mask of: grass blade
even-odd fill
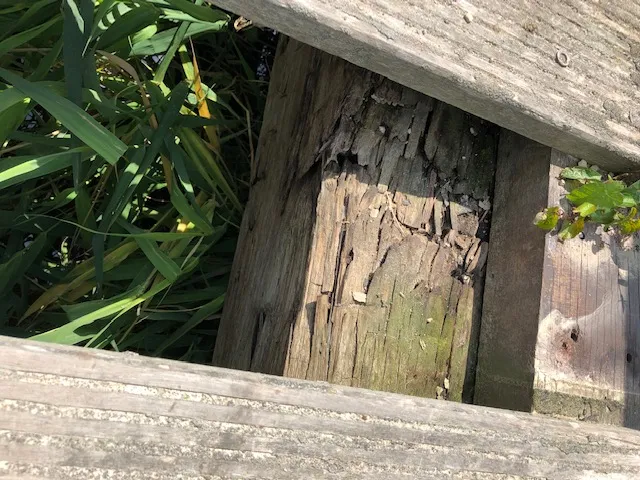
[[[30,81],[39,81],[43,79],[50,72],[58,58],[63,48],[63,42],[60,38],[53,46],[45,56],[39,63],[37,67],[32,74],[28,77]]]
[[[39,104],[48,111],[73,133],[110,163],[115,164],[127,149],[126,145],[102,126],[88,114],[70,101],[56,94],[48,88],[30,82],[3,68],[0,68],[0,76],[9,83]]]
[[[100,35],[95,48],[110,51],[116,50],[119,43],[125,41],[131,36],[143,29],[155,23],[158,19],[160,15],[159,10],[148,5],[140,4],[123,15],[117,18],[115,22],[110,25],[105,32]]]
[[[90,333],[83,336],[78,332],[80,328],[88,325],[94,322],[116,314],[122,314],[159,293],[170,286],[172,282],[168,280],[164,280],[156,285],[148,291],[142,294],[136,291],[130,291],[122,295],[120,300],[109,299],[95,302],[86,302],[79,305],[86,313],[61,327],[30,337],[31,340],[71,345],[82,341],[95,335],[95,332]],[[72,307],[70,310],[72,315],[77,314]]]
[[[72,290],[94,277],[95,269],[91,258],[76,267],[69,275],[65,282],[57,284],[45,291],[32,303],[24,314],[21,319],[22,320],[37,312],[43,310],[57,301],[67,292]],[[123,262],[139,248],[137,244],[133,241],[128,241],[121,244],[106,255],[104,259],[104,270],[107,271],[119,265]]]
[[[174,36],[169,45],[159,66],[158,67],[154,76],[154,81],[160,84],[164,82],[164,78],[171,62],[176,54],[178,49],[183,42],[188,29],[190,25],[188,22],[182,22],[176,31]]]
[[[210,178],[212,186],[219,189],[226,194],[233,205],[238,211],[242,211],[243,207],[235,193],[231,188],[215,159],[200,137],[192,130],[181,128],[179,136],[193,161],[200,163],[200,170],[204,172]]]
[[[53,18],[41,25],[32,28],[14,35],[0,42],[0,57],[4,56],[10,51],[30,41],[51,28],[52,26],[60,21],[60,17],[58,16]]]
[[[0,35],[0,39],[4,39],[14,32],[23,28],[30,22],[36,22],[46,14],[49,9],[45,8],[58,0],[41,0],[32,4],[26,12],[21,14],[20,19],[15,23],[11,25],[11,27]]]
[[[153,356],[159,356],[169,347],[209,317],[219,312],[222,308],[224,301],[224,294],[223,294],[203,306],[183,325],[171,335],[153,352]]]
[[[10,289],[19,281],[31,265],[40,255],[47,242],[46,234],[42,233],[27,248],[14,254],[8,261],[0,265],[0,296],[7,294]]]
[[[27,97],[24,93],[17,89],[13,87],[8,87],[0,92],[0,113],[2,113],[6,110],[18,104],[23,103],[28,103]]]
[[[76,155],[80,155],[80,159],[83,160],[90,158],[91,152],[85,147],[78,148],[44,156],[24,156],[5,158],[0,164],[0,190],[4,189],[31,179],[38,178],[69,167]]]
[[[83,73],[85,69],[84,46],[88,41],[90,32],[88,26],[92,23],[93,9],[93,0],[63,0],[63,46],[64,72],[67,98],[77,106],[81,106],[82,102]],[[75,189],[79,188],[84,179],[82,168],[82,161],[79,154],[74,154],[72,161],[73,176]],[[79,145],[81,141],[74,139],[74,146]]]
[[[163,143],[178,115],[188,91],[186,84],[179,84],[173,91],[165,112],[157,128],[153,133],[150,144],[147,148],[138,149],[132,160],[131,164],[127,166],[125,174],[117,185],[115,193],[108,205],[101,224],[101,231],[108,231],[115,220],[121,213],[153,161],[157,158]]]
[[[197,204],[190,205],[187,199],[178,187],[174,187],[171,192],[171,200],[173,205],[184,218],[191,222],[206,235],[213,234],[214,230],[211,224]]]
[[[178,27],[165,30],[146,40],[133,45],[130,54],[133,56],[143,56],[161,54],[165,53],[169,48],[174,37]],[[185,40],[191,37],[205,33],[222,30],[226,26],[226,22],[219,22],[215,24],[201,23],[194,23],[189,26],[184,36]]]
[[[155,241],[147,239],[142,236],[144,232],[138,228],[124,222],[118,222],[132,234],[134,239],[152,264],[167,280],[175,281],[181,273],[180,267],[165,253],[160,249]]]

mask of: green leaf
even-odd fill
[[[623,190],[622,193],[624,197],[624,202],[625,206],[631,207],[635,206],[640,205],[640,181],[637,181],[628,187]]]
[[[636,206],[637,204],[636,200],[634,195],[623,191],[622,194],[623,198],[621,204],[622,207],[629,208]]]
[[[578,207],[584,203],[589,203],[595,205],[599,209],[608,209],[622,206],[624,199],[622,192],[626,186],[622,182],[614,181],[608,181],[604,182],[594,182],[588,183],[570,192],[566,197],[571,202]]]
[[[564,179],[577,180],[585,181],[592,180],[601,180],[602,176],[598,171],[589,168],[583,167],[570,167],[562,170],[560,177]]]
[[[133,45],[130,54],[134,56],[142,56],[158,54],[162,54],[166,52],[171,44],[178,28],[178,26],[161,32],[146,40]],[[190,25],[187,29],[184,37],[185,39],[208,32],[215,31],[220,31],[225,25],[200,23],[196,24],[195,23]]]
[[[155,241],[144,238],[137,235],[144,233],[142,230],[125,222],[118,222],[132,234],[134,239],[149,260],[158,271],[168,280],[175,281],[181,273],[180,267],[164,252],[160,249]]]
[[[613,223],[616,215],[616,211],[612,209],[606,210],[600,210],[595,212],[589,216],[589,221],[603,225],[609,225]]]
[[[110,163],[115,164],[127,149],[126,145],[102,126],[88,114],[70,101],[56,94],[49,89],[30,82],[3,68],[0,68],[0,76],[8,82],[38,103],[62,123],[67,128],[81,139],[87,145],[93,149]]]
[[[588,202],[584,202],[574,209],[574,212],[579,214],[582,217],[587,217],[593,213],[597,210],[597,206],[593,204]]]
[[[32,179],[41,177],[66,168],[70,167],[73,160],[76,154],[80,155],[81,160],[85,160],[91,157],[91,152],[85,147],[65,151],[45,156],[26,156],[12,157],[4,159],[0,162],[0,190],[23,182]]]
[[[163,342],[153,353],[154,356],[159,356],[168,348],[178,340],[209,317],[214,314],[220,311],[224,302],[224,294],[199,308],[198,312],[193,315],[190,319]]]
[[[559,239],[562,241],[573,238],[583,231],[584,227],[585,221],[583,217],[579,217],[573,222],[565,221],[561,230],[558,235]]]
[[[546,208],[537,214],[534,220],[534,225],[544,230],[550,230],[554,229],[557,224],[560,217],[560,206]]]

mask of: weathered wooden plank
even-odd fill
[[[416,1],[392,0],[209,0],[217,5],[247,17],[407,86],[540,142],[615,170],[637,166],[640,161],[640,3],[636,0],[585,1],[571,0],[506,3],[500,0],[454,1],[444,0]],[[570,65],[563,67],[556,60],[558,52],[568,55]]]
[[[541,308],[535,359],[534,408],[538,411],[640,428],[640,412],[638,408],[640,395],[640,351],[636,343],[640,328],[640,310],[638,284],[640,273],[640,260],[637,254],[640,236],[623,239],[590,225],[585,229],[584,237],[560,243],[555,235],[546,235]],[[553,159],[550,171],[549,202],[557,204],[566,190],[558,179],[561,168],[567,164],[561,159]],[[566,202],[562,202],[563,208],[570,208]]]
[[[535,479],[634,478],[640,466],[640,432],[564,421],[499,410],[284,378],[122,354],[0,338],[0,478],[39,478],[67,480],[91,478],[129,479],[336,478]]]
[[[491,191],[493,184],[498,127],[299,42],[285,38],[277,51],[257,157],[257,174],[244,217],[214,356],[215,365],[424,396],[471,400],[473,383]]]
[[[494,196],[494,205],[480,337],[475,398],[476,403],[518,410],[530,410],[533,396],[534,362],[543,273],[545,234],[531,223],[534,215],[548,204],[549,172],[552,149],[503,129],[500,137]]]
[[[503,131],[500,140],[496,181],[495,204],[484,301],[475,400],[481,404],[527,410],[640,428],[640,361],[637,340],[640,336],[640,259],[637,252],[638,236],[624,241],[590,226],[583,237],[560,243],[555,234],[546,234],[530,223],[535,213],[548,205],[558,204],[565,191],[559,176],[561,169],[575,163],[575,159],[513,133]],[[571,207],[563,202],[565,210]]]

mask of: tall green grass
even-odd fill
[[[246,194],[266,88],[255,72],[270,36],[254,28],[236,32],[230,15],[199,0],[57,0],[17,1],[0,0],[0,279],[0,334],[28,337],[44,341],[137,352],[200,362],[209,362]]]

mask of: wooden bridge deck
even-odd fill
[[[460,479],[632,479],[640,469],[640,432],[619,428],[557,420],[508,411],[330,385],[123,354],[0,338],[0,478],[73,480],[91,478],[128,479],[291,479],[316,478],[339,479],[453,478]]]

